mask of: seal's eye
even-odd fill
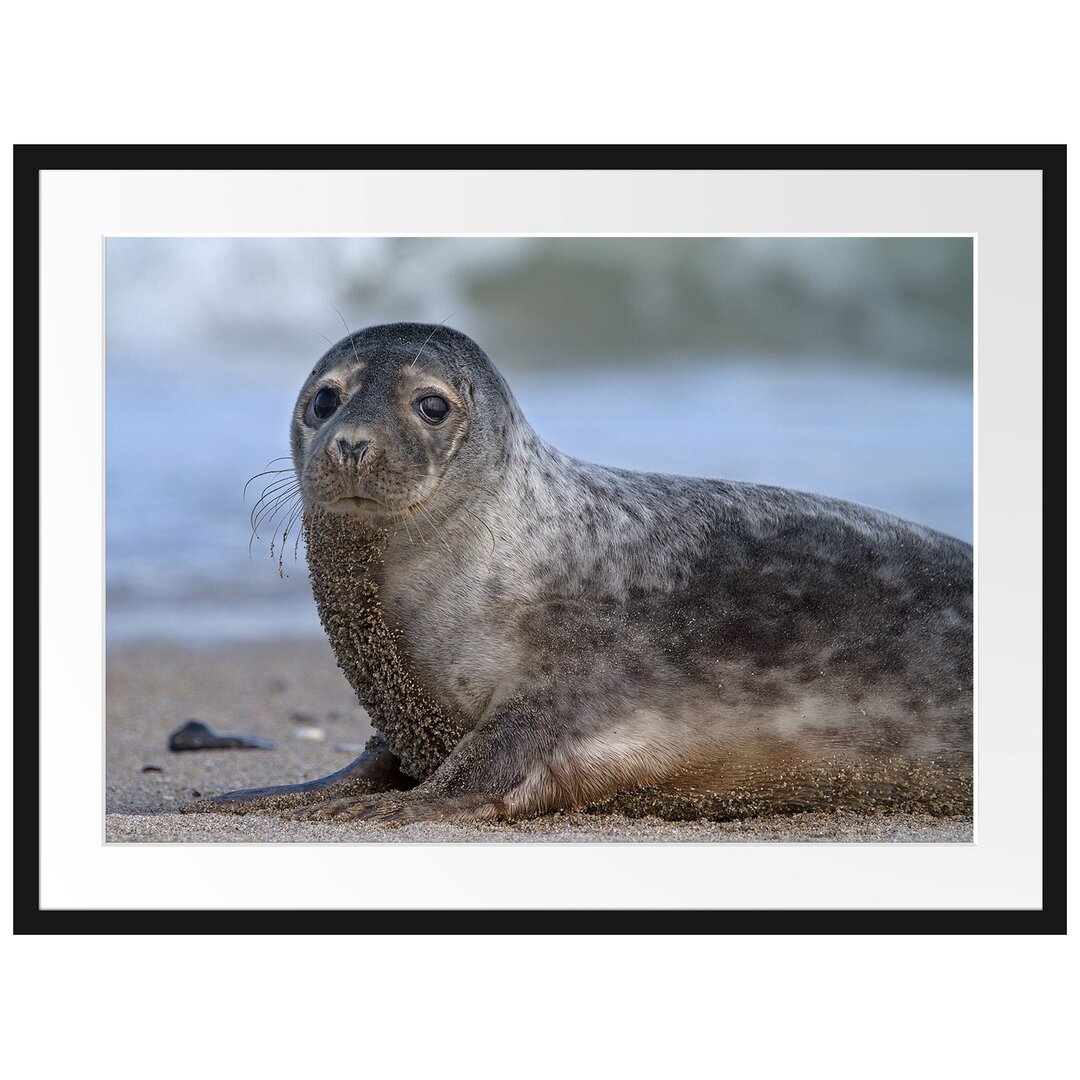
[[[315,417],[320,420],[325,420],[335,412],[339,404],[339,395],[335,390],[329,387],[322,387],[314,397],[312,406]]]
[[[417,408],[423,418],[430,423],[435,424],[441,423],[449,413],[449,405],[445,399],[438,395],[430,395],[420,400],[417,404]]]

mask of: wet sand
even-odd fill
[[[329,644],[311,640],[199,648],[160,644],[110,648],[107,659],[107,708],[105,838],[108,842],[505,842],[688,841],[727,842],[790,841],[971,842],[972,821],[903,814],[818,813],[763,817],[733,822],[668,822],[657,819],[576,813],[555,814],[515,824],[471,826],[439,824],[384,825],[369,823],[304,822],[260,814],[186,814],[179,809],[199,797],[233,789],[313,779],[341,768],[356,756],[371,733],[370,723],[335,664]],[[238,732],[275,741],[275,750],[216,750],[173,752],[168,749],[169,734],[189,719],[197,719],[224,733]]]

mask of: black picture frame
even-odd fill
[[[1066,148],[1062,145],[606,145],[602,146],[514,145],[425,146],[369,145],[21,145],[14,147],[14,400],[36,400],[39,375],[39,181],[42,170],[427,170],[437,158],[440,169],[521,170],[1036,170],[1042,175],[1043,465],[1060,465],[1065,452],[1066,236]],[[365,910],[364,932],[424,934],[468,933],[651,934],[751,933],[758,934],[1060,934],[1066,931],[1066,734],[1063,708],[1042,716],[1042,909],[1032,910]],[[34,721],[14,724],[14,932],[18,934],[177,934],[356,933],[356,911],[321,910],[316,921],[289,910],[42,910],[40,905],[39,608],[24,595],[20,602],[14,658],[21,716],[28,701]],[[20,509],[15,544],[16,581],[40,577],[38,512],[40,477],[35,454],[33,468],[24,462],[15,473],[14,499]],[[1043,560],[1046,565],[1064,566],[1065,508],[1060,496],[1043,502]],[[1043,640],[1063,636],[1064,590],[1049,588],[1043,578]],[[1065,696],[1061,666],[1049,668],[1043,655],[1043,701]],[[15,410],[16,445],[30,440],[31,409]]]

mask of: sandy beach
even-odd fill
[[[209,647],[164,644],[110,647],[107,660],[107,718],[105,836],[106,842],[612,842],[792,842],[971,842],[972,821],[903,814],[814,813],[727,822],[668,822],[657,819],[563,812],[515,824],[471,826],[424,824],[395,825],[297,821],[267,814],[183,813],[179,809],[200,797],[234,789],[309,780],[340,769],[356,756],[371,733],[370,723],[335,664],[328,643],[309,640]],[[274,741],[274,750],[238,749],[173,752],[168,749],[169,734],[191,719],[198,719],[221,733],[240,733]]]

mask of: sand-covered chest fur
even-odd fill
[[[311,584],[318,612],[339,665],[375,727],[385,739],[390,750],[400,759],[402,771],[417,779],[424,779],[440,765],[467,730],[462,718],[449,713],[416,683],[400,650],[402,631],[386,624],[374,570],[386,548],[386,535],[351,518],[310,508],[305,513],[304,530]]]

